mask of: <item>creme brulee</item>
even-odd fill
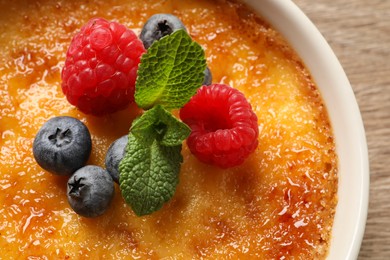
[[[129,259],[133,258],[156,259],[224,258],[235,259],[317,259],[326,257],[337,199],[337,160],[331,126],[320,95],[307,70],[295,53],[274,29],[242,4],[226,0],[166,0],[156,1],[134,0],[48,1],[2,1],[0,3],[0,238],[1,257],[5,259]],[[72,211],[67,202],[66,191],[67,177],[55,176],[41,169],[33,159],[32,144],[39,127],[51,117],[66,115],[78,118],[86,124],[92,135],[93,148],[89,163],[104,167],[104,157],[109,145],[116,139],[127,133],[132,121],[141,111],[133,104],[126,110],[104,117],[87,116],[68,103],[61,90],[60,72],[64,63],[66,50],[74,33],[92,17],[101,17],[123,23],[138,34],[145,21],[154,13],[173,13],[184,22],[192,38],[204,47],[208,63],[213,75],[213,82],[229,84],[243,92],[251,104],[259,120],[259,147],[241,166],[225,170],[200,163],[183,144],[184,161],[180,175],[180,182],[173,199],[160,210],[148,216],[137,217],[125,203],[117,185],[113,204],[103,216],[91,219],[81,217]]]

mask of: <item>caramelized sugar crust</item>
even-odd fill
[[[0,0],[0,145],[0,246],[4,259],[36,257],[54,259],[140,258],[156,259],[170,256],[180,259],[203,258],[282,259],[294,256],[300,259],[324,258],[327,252],[337,197],[337,160],[334,141],[326,110],[316,87],[304,66],[291,49],[269,25],[241,4],[229,1],[184,0],[180,1],[167,0],[153,1],[138,0],[32,1],[12,1]],[[89,164],[104,165],[104,157],[110,142],[127,133],[132,120],[141,112],[133,105],[124,111],[101,118],[84,115],[66,101],[60,89],[60,71],[63,64],[67,47],[73,34],[90,18],[98,16],[123,23],[138,33],[143,24],[150,15],[161,12],[172,13],[180,17],[187,26],[191,36],[205,48],[208,64],[213,72],[214,82],[227,83],[245,93],[259,119],[259,146],[243,165],[229,170],[221,170],[198,162],[184,144],[183,149],[184,162],[180,176],[180,183],[174,198],[159,211],[149,216],[136,217],[123,200],[117,187],[114,201],[107,213],[95,219],[81,218],[72,211],[66,201],[66,177],[53,176],[40,168],[33,159],[32,145],[35,134],[43,123],[53,116],[68,115],[81,119],[89,127],[93,141],[93,149]]]

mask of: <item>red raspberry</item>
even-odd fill
[[[241,92],[226,85],[218,84],[212,84],[214,85],[201,87],[188,103],[180,110],[180,118],[193,130],[187,140],[187,144],[192,153],[201,161],[209,164],[213,164],[223,168],[233,167],[242,164],[245,159],[254,151],[258,143],[258,131],[257,116],[252,110],[251,106]]]
[[[139,62],[142,55],[145,51],[143,44],[137,37],[135,33],[121,24],[114,22],[110,22],[101,18],[96,18],[90,20],[73,38],[67,51],[65,65],[62,71],[62,89],[69,102],[77,107],[83,112],[87,114],[101,115],[114,112],[123,109],[130,103],[134,101],[135,84]]]

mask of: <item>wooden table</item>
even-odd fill
[[[370,161],[370,202],[366,229],[360,253],[359,259],[390,259],[390,0],[293,0],[306,14],[310,18],[327,40],[338,57],[350,81],[361,111],[366,131]]]

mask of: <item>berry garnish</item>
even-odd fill
[[[73,38],[68,49],[66,56],[65,65],[62,71],[62,89],[69,102],[86,114],[101,115],[114,112],[123,109],[130,103],[134,101],[135,84],[139,62],[142,55],[145,51],[142,43],[137,37],[134,32],[122,25],[116,22],[110,22],[101,18],[96,18],[89,21]]]
[[[145,49],[147,49],[151,46],[154,41],[158,40],[163,37],[171,34],[175,31],[182,29],[186,31],[186,28],[182,22],[179,18],[171,14],[156,14],[151,16],[144,25],[141,31],[140,38],[144,45]]]
[[[212,84],[212,75],[210,70],[209,67],[206,67],[205,71],[204,72],[205,75],[204,80],[202,84],[204,86],[208,86]]]
[[[73,210],[78,214],[85,217],[96,217],[102,215],[108,208],[114,195],[114,183],[108,172],[97,166],[90,165],[81,168],[78,170],[69,178],[67,186],[67,195],[68,201]]]
[[[125,149],[128,142],[128,135],[124,135],[112,143],[109,148],[106,155],[105,160],[105,165],[106,169],[116,183],[119,183],[119,164],[123,157],[125,153]]]
[[[203,87],[199,89],[197,93],[180,111],[180,118],[190,127],[192,131],[187,141],[188,146],[192,153],[201,161],[210,164],[216,165],[222,168],[226,168],[236,166],[242,164],[247,157],[254,151],[258,143],[258,131],[257,116],[252,110],[251,106],[242,93],[235,89],[223,84],[214,84],[208,87]]]
[[[92,145],[90,133],[85,125],[77,119],[65,116],[51,118],[45,123],[38,132],[34,140],[33,147],[33,154],[38,164],[44,169],[56,175],[70,175],[80,168],[85,165],[90,155]]]

